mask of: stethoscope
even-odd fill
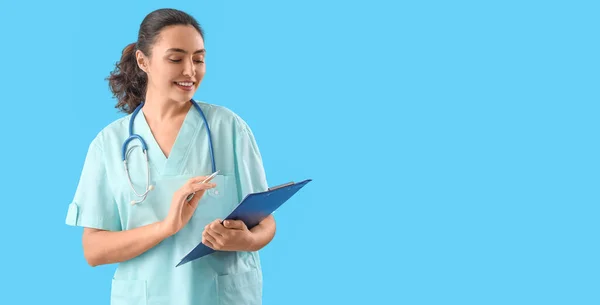
[[[136,196],[141,198],[141,200],[131,200],[132,205],[140,203],[144,201],[150,191],[154,189],[154,186],[150,184],[150,177],[149,162],[146,143],[140,135],[133,133],[133,123],[137,114],[143,106],[145,102],[142,102],[134,111],[131,116],[129,123],[129,136],[125,141],[122,147],[122,158],[126,175],[130,186]],[[131,180],[127,164],[127,157],[128,153],[127,149],[129,142],[135,139],[139,140],[141,144],[143,153],[146,161],[147,175],[147,180],[145,192],[140,194],[136,191]],[[198,104],[192,99],[190,101],[203,118],[206,128],[208,137],[212,168],[212,172],[215,173],[216,169],[213,147],[210,129],[205,116]]]

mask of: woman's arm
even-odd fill
[[[90,228],[84,228],[83,238],[82,239],[84,256],[89,265],[93,267],[100,265],[122,262],[136,257],[150,249],[171,235],[162,221],[144,226],[124,231],[109,231]]]
[[[169,212],[165,219],[148,225],[128,230],[120,231],[111,231],[88,228],[84,228],[83,239],[84,256],[89,264],[92,266],[122,262],[134,258],[147,251],[158,244],[165,239],[175,234],[185,226],[189,221],[198,205],[199,201],[207,189],[215,188],[215,183],[199,183],[208,177],[205,176],[190,178],[183,186],[174,193]],[[190,193],[196,193],[189,203],[186,198]]]
[[[276,230],[276,224],[273,216],[271,214],[267,217],[257,225],[250,230],[250,231],[254,237],[253,242],[250,247],[249,251],[257,251],[261,249],[271,242],[274,237]]]

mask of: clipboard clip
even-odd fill
[[[292,185],[295,183],[293,182],[289,182],[287,183],[286,183],[272,187],[268,188],[268,192],[269,191],[277,190],[277,189]]]

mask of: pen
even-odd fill
[[[209,181],[213,178],[218,174],[219,170],[217,170],[203,181],[199,183],[205,183]],[[188,202],[192,199],[195,194],[195,191],[187,196],[186,201]]]

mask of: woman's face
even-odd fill
[[[148,91],[154,96],[180,102],[188,102],[194,95],[205,74],[205,66],[204,61],[205,55],[204,42],[200,34],[194,27],[190,26],[177,25],[166,27],[163,29],[152,47],[150,59],[146,57],[139,51],[137,51],[138,64],[148,74]]]

